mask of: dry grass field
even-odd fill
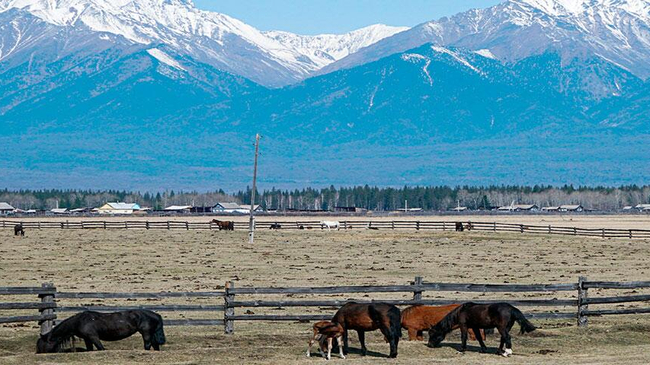
[[[222,289],[226,281],[232,280],[239,286],[405,285],[417,275],[423,276],[425,281],[470,283],[574,283],[580,275],[595,280],[647,280],[650,276],[650,241],[602,239],[496,233],[409,231],[259,231],[255,245],[248,245],[246,232],[191,231],[89,230],[29,230],[25,238],[14,238],[10,229],[0,230],[0,286],[33,286],[52,281],[61,291],[206,291]],[[0,325],[0,363],[15,364],[40,363],[119,364],[151,362],[160,364],[267,363],[288,364],[317,363],[324,360],[317,357],[307,359],[304,355],[311,325],[302,323],[235,322],[235,335],[224,335],[222,327],[166,327],[168,343],[160,353],[144,352],[139,337],[116,343],[105,343],[108,352],[44,355],[33,354],[38,331],[35,325]],[[398,360],[384,359],[388,347],[377,333],[368,338],[369,358],[352,353],[344,363],[420,363],[427,362],[540,364],[573,363],[650,363],[650,316],[591,317],[589,329],[577,328],[572,321],[534,321],[541,329],[527,336],[513,335],[515,355],[506,360],[492,354],[458,353],[455,348],[459,342],[458,335],[449,336],[443,348],[429,349],[422,343],[401,341]],[[516,295],[481,295],[430,292],[424,298],[485,299],[495,297],[507,299]],[[223,313],[162,313],[167,318],[222,318]],[[303,309],[252,309],[257,314],[309,313]],[[561,298],[575,293],[550,293],[544,294],[520,294],[517,298]],[[581,222],[606,227],[619,227],[623,219],[610,216],[610,225],[599,216],[597,222]],[[59,304],[134,304],[120,301],[78,300]],[[140,300],[137,304],[189,304],[187,300]],[[644,228],[649,221],[644,217],[632,216],[638,219],[623,228]],[[371,296],[375,298],[409,298],[394,294]],[[488,338],[488,344],[493,350],[498,343],[497,338]],[[196,299],[192,303],[218,304],[205,299]],[[352,347],[357,347],[356,334],[352,334]],[[351,296],[340,295],[327,297],[345,299]],[[560,311],[572,311],[576,308],[556,308]],[[540,308],[524,308],[524,311],[536,311]],[[360,294],[357,299],[371,298]]]

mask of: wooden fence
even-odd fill
[[[650,295],[645,294],[621,296],[589,297],[589,289],[612,290],[649,289],[650,282],[611,282],[589,281],[581,276],[577,283],[561,284],[480,284],[426,283],[421,276],[407,285],[375,286],[295,287],[236,288],[234,282],[228,282],[224,291],[208,292],[117,293],[58,292],[52,284],[44,284],[40,287],[0,288],[0,295],[13,296],[36,295],[41,299],[37,302],[0,303],[0,310],[38,310],[41,314],[30,316],[17,316],[0,318],[0,324],[38,321],[41,325],[41,334],[50,331],[59,313],[72,313],[89,310],[106,312],[133,309],[147,309],[159,312],[210,312],[211,319],[167,319],[164,324],[171,326],[223,326],[225,333],[234,333],[236,321],[311,321],[331,318],[337,308],[351,301],[359,303],[381,302],[402,306],[419,304],[428,305],[441,305],[468,301],[456,299],[425,299],[422,293],[431,292],[478,293],[541,293],[557,295],[561,292],[570,293],[568,298],[536,299],[473,299],[478,303],[507,302],[519,307],[536,308],[536,311],[523,310],[527,316],[534,319],[576,319],[579,326],[587,326],[589,317],[597,316],[639,314],[650,313],[650,307],[603,309],[589,309],[590,305],[606,306],[614,304],[650,302]],[[184,299],[199,298],[219,301],[213,305],[94,305],[58,306],[54,298],[68,302],[78,299],[115,299],[142,300],[178,298]],[[315,299],[292,299],[293,296],[328,296],[344,294],[374,294],[412,293],[412,299],[357,300]],[[236,310],[250,308],[316,308],[327,313],[311,314],[268,315],[252,314],[237,314]],[[279,295],[284,297],[276,300],[240,298],[261,295],[268,297]]]
[[[152,230],[219,230],[218,225],[210,222],[170,221],[96,221],[33,221],[3,220],[0,224],[1,228],[12,228],[17,224],[22,224],[25,229],[129,229]],[[650,239],[650,230],[639,229],[583,228],[546,225],[536,225],[490,222],[471,222],[463,221],[464,226],[471,226],[472,231],[495,232],[512,232],[532,234],[562,235],[607,238]],[[340,221],[340,229],[403,230],[425,230],[454,231],[457,221],[395,221],[369,220],[361,221],[356,220],[352,221]],[[320,221],[295,221],[266,220],[255,222],[258,230],[275,228],[282,230],[318,230],[327,229],[322,226]],[[235,229],[248,229],[248,222],[234,222]]]

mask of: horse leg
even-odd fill
[[[93,351],[93,342],[86,338],[84,338],[84,340],[87,351]]]
[[[421,330],[417,331],[417,333],[416,340],[420,341],[424,341],[423,334],[423,330]]]
[[[344,354],[348,354],[349,352],[348,331],[349,330],[345,329],[343,335],[344,347],[344,351],[343,349]]]
[[[330,337],[327,338],[328,345],[327,360],[329,360],[331,359],[332,341],[333,339]]]
[[[461,334],[461,352],[465,352],[467,348],[468,330],[468,329],[466,325],[462,325],[460,326]]]
[[[93,336],[89,338],[89,339],[97,349],[99,351],[104,351],[105,349],[101,342],[97,336]]]
[[[343,352],[343,341],[342,336],[338,336],[340,337],[337,337],[337,341],[339,349],[339,355],[341,359],[345,359],[346,358]]]
[[[512,348],[511,337],[507,329],[505,332],[505,343],[506,347],[505,349],[504,356],[508,357],[513,354]]]
[[[358,335],[361,346],[361,354],[362,356],[366,356],[367,352],[367,349],[365,343],[365,332],[361,330],[358,330]]]
[[[501,337],[500,340],[500,345],[497,351],[497,354],[506,356],[504,350],[504,346],[506,342],[506,337],[507,333],[505,330],[505,328],[497,327],[497,329]]]
[[[314,343],[315,342],[318,335],[317,331],[314,331],[314,334],[312,338],[310,338],[309,343],[309,344],[306,356],[309,357],[311,356],[311,349]]]
[[[480,352],[483,353],[487,352],[487,348],[485,344],[479,328],[475,327],[473,328],[473,332],[481,347]]]
[[[408,330],[409,341],[413,341],[417,340],[418,334],[419,336],[419,331],[418,331],[414,328],[409,327],[407,330]]]
[[[144,343],[144,349],[148,351],[149,350],[150,350],[152,345],[151,340],[152,336],[149,333],[143,332],[142,335]]]

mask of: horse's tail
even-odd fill
[[[166,338],[164,332],[163,325],[163,321],[161,315],[157,315],[158,319],[158,323],[153,336],[153,341],[158,344],[162,345],[166,343]]]
[[[390,318],[390,322],[391,326],[390,330],[393,336],[393,337],[397,339],[402,337],[401,316],[400,310],[396,307],[394,307],[390,309],[388,314]]]
[[[521,311],[513,306],[511,312],[516,322],[520,325],[521,329],[520,333],[523,334],[531,332],[532,332],[537,329],[536,328],[531,322],[527,320]]]

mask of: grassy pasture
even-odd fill
[[[246,232],[191,231],[29,230],[25,239],[15,238],[8,228],[0,231],[0,286],[33,286],[50,280],[62,291],[198,291],[221,290],[226,281],[234,280],[237,286],[305,286],[406,284],[419,274],[427,281],[470,283],[574,283],[580,275],[595,280],[648,280],[650,273],[650,242],[497,233],[408,231],[259,231],[255,246],[248,246]],[[309,363],[323,361],[318,358],[307,359],[304,355],[310,330],[310,324],[235,322],[235,335],[224,335],[221,327],[168,327],[166,331],[169,343],[160,354],[141,351],[141,339],[136,337],[117,343],[105,343],[109,352],[48,355],[33,355],[37,331],[34,324],[0,326],[0,363],[91,363],[114,364],[153,362],[162,364],[225,363]],[[528,336],[513,335],[514,356],[508,360],[472,352],[462,355],[452,347],[459,343],[458,335],[451,335],[442,349],[429,349],[421,343],[401,342],[398,360],[383,359],[389,348],[376,333],[367,337],[372,356],[364,359],[353,352],[345,363],[411,363],[415,362],[498,363],[650,363],[650,316],[591,318],[589,329],[577,329],[572,321],[536,321],[541,329]],[[576,293],[516,294],[468,294],[425,292],[424,298],[486,299],[491,298],[563,298]],[[75,300],[59,304],[189,304],[187,300],[165,300],[119,301]],[[222,318],[222,313],[162,313],[169,318]],[[311,313],[304,309],[252,308],[255,314]],[[372,295],[376,298],[408,298],[407,294]],[[622,292],[594,292],[589,295],[631,294]],[[487,345],[493,349],[499,344],[497,338],[490,338]],[[198,298],[191,303],[221,304]],[[327,296],[346,300],[351,295]],[[356,334],[352,334],[352,347],[357,346]],[[238,300],[266,298],[238,296]],[[549,310],[540,308],[522,308],[526,311]],[[576,308],[556,308],[561,311],[572,311]],[[332,310],[313,308],[320,313]],[[293,298],[317,298],[312,295]],[[356,299],[369,299],[364,294]]]

